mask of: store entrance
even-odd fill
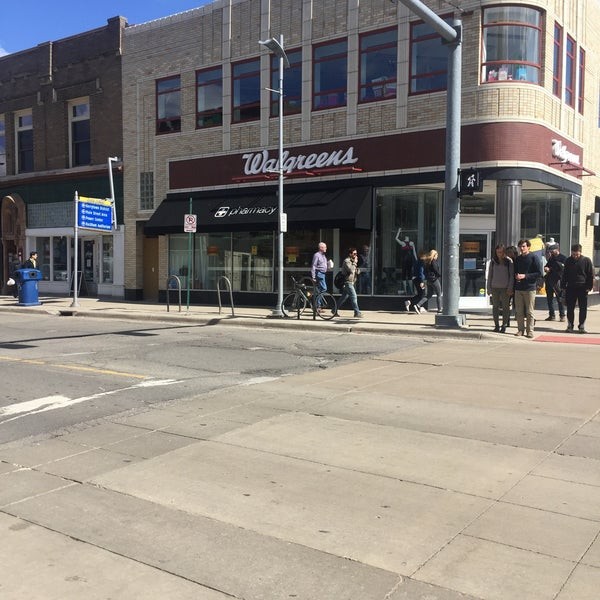
[[[488,300],[486,294],[486,286],[487,264],[491,256],[492,240],[493,232],[489,231],[462,232],[459,237],[459,261],[460,295],[459,308],[484,308],[488,306]]]

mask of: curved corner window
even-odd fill
[[[518,81],[540,84],[541,76],[541,41],[543,37],[543,16],[540,10],[528,7],[505,5],[483,9],[483,39],[481,79],[482,83]]]

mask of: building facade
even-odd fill
[[[336,264],[340,265],[350,245],[358,248],[365,266],[358,288],[364,308],[399,305],[398,296],[412,294],[412,268],[417,252],[442,248],[445,165],[447,49],[433,29],[401,4],[384,0],[219,0],[203,7],[129,28],[124,32],[123,87],[126,247],[125,296],[131,299],[160,297],[176,275],[195,301],[211,300],[222,276],[230,279],[238,303],[273,303],[277,286],[279,83],[278,58],[257,42],[282,35],[289,66],[284,72],[284,211],[288,217],[284,245],[284,275],[306,276],[318,241],[325,241]],[[452,24],[460,18],[462,47],[462,106],[461,169],[474,169],[482,184],[461,198],[459,257],[462,306],[484,296],[487,263],[496,243],[514,244],[521,236],[533,239],[538,248],[553,240],[566,248],[579,241],[591,257],[596,229],[590,216],[600,211],[598,71],[600,56],[598,29],[587,1],[541,0],[535,2],[461,1],[460,12],[445,3],[427,2],[431,9]],[[187,214],[196,215],[196,233],[184,232]]]
[[[124,296],[123,178],[121,169],[107,158],[122,157],[121,64],[121,41],[126,22],[119,16],[108,20],[106,26],[0,58],[0,183],[3,285],[14,268],[22,263],[33,249],[38,250],[38,266],[42,273],[39,289],[43,293],[68,294],[77,281],[80,294]],[[111,198],[109,168],[111,169],[116,205],[116,230],[105,232],[78,230],[78,261],[75,269],[75,193],[87,198]]]

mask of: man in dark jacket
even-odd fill
[[[582,255],[582,246],[579,244],[574,244],[571,248],[571,253],[570,257],[566,259],[561,281],[561,287],[565,292],[567,320],[568,321],[567,332],[574,332],[575,308],[576,303],[579,307],[579,323],[578,327],[579,333],[586,333],[585,326],[585,322],[587,315],[587,294],[593,289],[594,271],[591,259]]]
[[[545,287],[549,316],[544,320],[549,321],[555,321],[554,297],[556,296],[558,306],[559,316],[561,322],[565,321],[565,309],[562,301],[561,303],[559,286],[566,258],[561,252],[558,244],[549,245],[549,255],[548,260],[544,268],[545,274]]]
[[[514,302],[518,329],[515,335],[529,338],[533,338],[534,322],[534,309],[537,281],[543,277],[541,262],[538,256],[530,252],[531,242],[528,240],[520,240],[518,243],[520,254],[515,258],[514,265],[515,280],[514,291]]]

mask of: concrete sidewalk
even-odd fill
[[[369,314],[351,330],[380,325],[380,333],[396,333],[400,329],[431,336],[431,343],[410,345],[393,354],[253,385],[227,388],[57,432],[49,438],[0,445],[0,597],[4,600],[167,600],[285,600],[597,600],[600,583],[600,346],[593,344],[598,335],[561,334],[564,323],[540,323],[539,340],[544,334],[587,343],[537,343],[521,354],[514,345],[531,341],[487,332],[484,340],[433,337],[433,315]],[[166,308],[82,300],[81,312],[94,316],[111,314],[124,318],[165,318]],[[216,309],[194,307],[194,314],[166,317],[233,323],[288,324],[267,318],[269,312],[240,309],[240,317],[219,319]],[[590,310],[590,329],[597,332],[597,306]],[[62,310],[69,300],[56,300],[53,310]],[[350,327],[318,321],[316,327]],[[481,336],[490,320],[480,318]]]
[[[396,312],[384,311],[363,311],[364,319],[352,318],[352,310],[341,309],[339,316],[327,322],[319,318],[313,319],[311,311],[305,311],[300,320],[285,318],[272,318],[272,308],[240,307],[231,308],[208,305],[192,305],[187,309],[185,305],[181,308],[171,305],[169,311],[166,305],[150,302],[129,302],[104,298],[78,298],[78,306],[74,306],[72,297],[40,297],[41,306],[19,306],[15,298],[4,296],[0,298],[0,311],[14,311],[18,313],[39,312],[50,314],[74,316],[91,316],[99,318],[116,318],[132,320],[156,320],[170,322],[190,322],[213,325],[217,324],[264,328],[290,328],[335,330],[340,332],[371,333],[391,335],[412,335],[445,338],[499,340],[508,341],[516,331],[514,319],[506,334],[494,334],[491,312],[467,313],[467,326],[463,328],[447,329],[435,327],[435,312],[418,314],[401,310]],[[548,312],[537,310],[536,337],[546,335],[566,337],[568,341],[573,341],[573,335],[565,333],[566,323],[544,321]],[[587,329],[591,335],[600,335],[600,304],[588,308]],[[592,343],[592,339],[582,335],[578,343]]]

